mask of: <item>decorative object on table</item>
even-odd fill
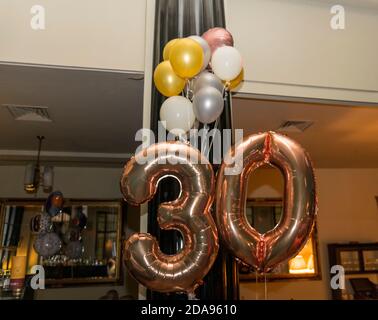
[[[269,272],[279,264],[295,256],[306,243],[313,227],[317,208],[317,203],[314,172],[309,156],[301,146],[287,137],[273,132],[267,132],[246,137],[243,142],[233,147],[224,159],[236,158],[239,154],[241,163],[237,165],[223,162],[217,176],[217,209],[216,216],[217,226],[227,248],[243,262],[255,268],[258,272],[263,273]],[[282,217],[275,228],[262,234],[252,227],[245,218],[245,200],[247,183],[250,173],[259,167],[267,164],[274,166],[281,170],[285,179],[284,206]]]
[[[38,227],[34,232],[28,232],[28,236],[21,232],[15,232],[14,227],[27,225],[36,211],[44,207],[45,202],[41,199],[18,199],[14,200],[4,199],[0,204],[0,234],[3,241],[3,269],[11,271],[11,259],[15,252],[13,248],[17,246],[19,255],[23,252],[27,254],[27,270],[37,264],[41,264],[45,269],[46,286],[67,286],[72,284],[105,283],[118,284],[122,283],[121,255],[122,219],[122,214],[127,212],[126,203],[121,200],[85,200],[65,199],[64,212],[68,215],[79,218],[79,224],[71,222],[53,222],[50,231],[55,233],[61,241],[61,248],[49,257],[43,256],[33,250],[29,250],[30,245],[33,246],[36,239],[46,233],[39,230],[39,224],[35,223]],[[82,256],[75,259],[66,256],[65,248],[68,243],[81,239],[84,249]],[[87,216],[87,228],[80,229],[85,223],[85,219],[81,218],[82,213]],[[37,250],[41,247],[42,239],[39,239],[36,246]],[[66,232],[62,233],[62,225],[70,227]],[[12,233],[12,242],[4,235]],[[108,263],[111,259],[112,265],[108,271]],[[0,271],[0,289],[2,280]],[[14,219],[15,224],[9,224]],[[8,249],[11,244],[12,248]]]
[[[86,215],[82,212],[78,212],[76,216],[72,219],[71,224],[76,227],[80,229],[81,230],[85,229],[87,224],[87,220],[88,220]]]
[[[46,232],[48,233],[40,233],[34,243],[34,248],[39,255],[43,257],[49,257],[58,253],[62,246],[62,242],[59,236],[55,233],[51,232]]]
[[[51,217],[50,215],[46,213],[42,213],[40,216],[40,231],[43,232],[47,232],[51,230],[52,224]]]
[[[53,191],[55,192],[50,193],[46,201],[45,208],[46,212],[52,217],[53,217],[62,212],[64,202],[64,198],[62,192],[58,191]]]
[[[33,217],[30,222],[30,228],[32,232],[47,232],[51,230],[52,226],[52,222],[51,217],[49,214],[45,213],[40,213],[42,214],[38,214]]]
[[[67,257],[71,258],[72,259],[76,259],[81,258],[84,251],[84,248],[82,243],[80,240],[76,240],[74,241],[70,241],[66,246],[64,251]]]
[[[37,156],[36,163],[31,163],[27,165],[25,169],[24,184],[24,190],[28,193],[36,193],[41,185],[44,192],[51,192],[53,185],[53,167],[49,166],[44,166],[43,171],[40,164],[40,158],[42,143],[45,138],[44,136],[37,136],[38,142],[38,151]]]
[[[174,39],[168,42],[164,48],[163,53],[164,61],[157,65],[154,74],[154,83],[159,92],[168,98],[162,105],[160,111],[160,119],[168,132],[187,141],[186,133],[193,128],[196,119],[204,124],[207,129],[210,123],[216,122],[223,112],[224,104],[224,96],[228,95],[230,90],[236,89],[243,79],[242,60],[239,51],[234,48],[232,35],[226,30],[222,28],[213,28],[204,33],[203,36],[193,35],[186,38]],[[184,96],[179,96],[181,92]]]
[[[63,234],[62,238],[64,243],[67,244],[73,241],[76,241],[81,239],[81,229],[75,226],[70,226],[67,231]]]
[[[186,144],[179,142],[161,142],[141,151],[126,164],[121,181],[121,190],[127,202],[136,205],[146,202],[155,195],[159,181],[168,176],[174,176],[180,181],[181,189],[179,199],[161,204],[158,210],[158,222],[162,229],[175,229],[180,231],[184,239],[184,247],[175,255],[166,255],[160,251],[158,242],[152,235],[143,233],[134,233],[124,244],[124,261],[131,275],[144,285],[153,290],[163,292],[186,292],[193,295],[196,288],[201,284],[203,279],[214,263],[218,250],[218,237],[215,224],[210,213],[214,195],[214,176],[212,167],[206,158],[196,149]],[[190,159],[197,159],[197,164],[191,163]],[[163,165],[160,160],[166,160]]]
[[[24,288],[25,283],[26,265],[26,256],[13,256],[12,259],[12,266],[10,278],[10,287],[13,292],[14,297],[18,297],[22,295],[22,291]]]

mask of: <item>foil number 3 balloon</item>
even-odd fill
[[[214,189],[214,174],[211,166],[205,157],[201,155],[199,151],[186,144],[175,142],[163,142],[151,146],[141,151],[126,164],[121,181],[121,189],[126,201],[137,205],[148,201],[155,195],[159,181],[164,177],[173,176],[181,183],[181,193],[176,200],[160,204],[158,211],[158,221],[161,229],[175,229],[180,231],[184,239],[184,248],[175,255],[167,255],[161,252],[157,240],[149,234],[140,233],[132,235],[124,244],[124,260],[131,274],[141,283],[154,291],[167,292],[185,292],[192,293],[202,282],[203,277],[207,274],[214,262],[218,251],[218,238],[216,226],[209,211],[213,201]],[[196,159],[198,164],[192,164],[191,159]]]
[[[226,246],[243,262],[253,267],[260,272],[269,272],[279,264],[296,255],[307,241],[313,226],[316,209],[315,179],[310,159],[305,151],[296,143],[287,137],[271,132],[248,136],[244,141],[231,149],[226,157],[234,157],[238,154],[243,154],[242,169],[235,175],[225,175],[225,170],[233,166],[223,163],[218,174],[217,187],[217,226]],[[281,219],[275,228],[262,234],[250,226],[245,215],[245,206],[247,181],[249,174],[260,166],[267,163],[279,168],[283,174],[285,180],[284,201],[284,209]]]

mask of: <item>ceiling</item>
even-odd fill
[[[10,160],[15,161],[35,155],[37,147],[36,135],[44,135],[46,139],[43,144],[43,156],[53,160],[66,161],[75,159],[79,162],[86,158],[88,161],[117,162],[124,160],[125,156],[134,152],[137,144],[134,138],[136,131],[142,127],[143,89],[143,74],[91,69],[48,67],[43,66],[11,65],[1,64],[0,72],[0,159],[4,161]],[[47,106],[52,122],[15,121],[8,110],[2,106],[4,104]]]
[[[277,101],[235,98],[233,102],[233,123],[235,128],[243,129],[245,135],[271,130],[277,130],[286,120],[297,120],[314,121],[313,125],[303,132],[299,133],[284,133],[297,141],[309,152],[315,167],[326,168],[378,168],[378,107],[345,106]]]

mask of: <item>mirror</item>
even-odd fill
[[[15,255],[27,257],[27,273],[31,272],[31,267],[37,264],[43,265],[45,272],[46,284],[52,286],[59,286],[65,284],[92,283],[120,282],[120,251],[123,201],[101,201],[89,200],[85,201],[66,199],[62,212],[53,217],[51,231],[58,235],[61,242],[61,248],[55,255],[48,257],[40,257],[33,247],[39,233],[32,231],[32,219],[44,211],[44,200],[29,200],[24,201],[16,200],[4,200],[1,204],[1,222],[0,237],[1,241],[0,252],[1,264],[3,272],[11,269],[11,258]]]
[[[282,264],[277,267],[270,273],[266,275],[267,281],[268,280],[309,279],[321,279],[320,266],[318,252],[317,225],[315,220],[315,225],[308,241],[301,251],[299,252],[297,256]],[[249,224],[262,234],[274,228],[279,223],[282,213],[283,208],[282,199],[259,199],[247,199],[246,204],[246,217]],[[240,277],[241,280],[251,280],[256,281],[256,273],[249,266],[241,265],[239,269]],[[258,280],[262,280],[265,276],[260,276]]]

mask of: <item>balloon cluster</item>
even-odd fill
[[[64,254],[73,259],[81,257],[83,250],[83,246],[80,240],[81,236],[81,231],[85,228],[87,220],[86,216],[82,213],[79,213],[77,217],[71,220],[71,216],[63,212],[64,199],[63,194],[59,191],[54,191],[47,198],[45,206],[45,212],[34,216],[31,220],[31,231],[38,233],[37,237],[34,243],[34,248],[39,255],[43,257],[49,257],[58,253],[65,243]],[[68,225],[68,229],[66,230],[66,225]]]
[[[194,35],[186,38],[173,39],[166,44],[163,51],[163,61],[156,68],[154,72],[154,83],[159,92],[168,98],[164,102],[160,110],[160,118],[167,131],[177,136],[184,134],[190,130],[195,124],[196,119],[200,122],[207,124],[216,121],[223,112],[224,104],[224,96],[227,91],[237,88],[242,81],[244,76],[241,56],[237,49],[233,47],[234,42],[231,34],[225,28],[211,28],[201,36]]]
[[[34,243],[34,249],[40,256],[44,257],[48,257],[54,255],[59,252],[62,246],[62,242],[58,234],[54,232],[53,227],[53,223],[52,219],[63,209],[63,204],[64,200],[62,192],[56,191],[50,194],[46,202],[45,208],[46,212],[43,213],[32,218],[31,223],[31,230],[34,232],[38,232],[38,235]]]

